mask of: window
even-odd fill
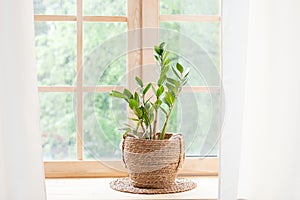
[[[47,177],[72,177],[117,176],[126,174],[122,167],[120,158],[121,154],[120,145],[122,133],[115,128],[126,121],[127,108],[122,102],[109,98],[108,94],[113,89],[121,90],[125,87],[135,88],[134,78],[136,74],[146,81],[155,81],[151,75],[156,73],[152,47],[160,41],[166,41],[173,52],[173,56],[186,66],[191,67],[190,85],[185,88],[171,120],[170,131],[175,132],[182,132],[185,136],[187,156],[186,162],[182,174],[216,174],[218,170],[217,149],[217,142],[220,131],[220,119],[219,115],[220,101],[220,4],[219,0],[96,0],[56,0],[50,1],[34,0],[35,16],[35,40],[41,116],[41,126],[46,174]],[[186,119],[192,119],[187,124]],[[204,155],[208,159],[202,159]]]

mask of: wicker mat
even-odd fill
[[[115,180],[114,180],[110,183],[110,187],[115,190],[123,192],[139,194],[160,194],[177,193],[186,191],[194,189],[197,185],[189,179],[181,178],[176,179],[176,180],[173,186],[167,188],[159,189],[158,189],[138,188],[133,186],[129,177],[125,177],[127,178],[119,178]]]

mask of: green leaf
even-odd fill
[[[129,90],[125,88],[123,91],[123,94],[129,99],[131,99],[133,96]]]
[[[160,76],[165,76],[169,70],[170,68],[170,67],[168,64],[167,66],[163,66],[161,70]]]
[[[147,127],[148,125],[149,127],[149,119],[147,115],[147,109],[146,111],[145,107],[140,107],[140,108],[142,112],[142,116]]]
[[[157,85],[158,83],[158,86],[164,85],[163,84],[167,78],[166,76],[161,76],[159,79]]]
[[[151,86],[151,87],[154,94],[157,94],[157,92],[154,86],[153,85],[152,83]]]
[[[134,96],[135,101],[139,103],[140,101],[139,100],[139,96],[137,92],[136,93],[135,91]]]
[[[165,115],[167,115],[168,114],[166,110],[161,106],[160,107],[160,108]]]
[[[149,111],[150,113],[154,112],[155,108],[156,109],[154,104],[150,102],[152,106]]]
[[[162,102],[160,99],[157,99],[155,103],[154,102],[154,107],[156,111],[160,106],[161,106]]]
[[[127,118],[133,121],[139,121],[139,119],[135,118]]]
[[[133,109],[133,110],[136,116],[138,116],[140,119],[143,115],[143,112],[140,108],[136,107]]]
[[[176,80],[171,78],[167,78],[167,81],[172,84],[176,86],[177,87],[181,86],[180,85],[180,82]]]
[[[166,83],[166,87],[176,95],[178,94],[178,90],[172,85],[168,83]]]
[[[162,49],[159,47],[155,45],[154,48],[155,52],[159,55],[161,55],[163,53],[163,49]]]
[[[155,103],[157,105],[161,105],[162,103],[163,102],[159,99],[157,99]]]
[[[165,98],[164,98],[166,103],[167,103],[169,107],[173,104],[173,99],[174,101],[172,94],[169,92],[165,92]]]
[[[136,76],[135,79],[137,83],[140,87],[143,87],[143,83],[141,79],[140,78]]]
[[[130,132],[131,130],[131,128],[123,127],[125,128],[121,128],[117,130],[123,130],[127,132],[127,131]]]
[[[150,88],[152,84],[150,83],[149,82],[143,91],[144,96]]]
[[[127,97],[125,95],[118,91],[114,90],[112,90],[112,93],[111,91],[110,96],[118,98],[123,98],[124,99]]]
[[[155,59],[159,62],[160,62],[159,56],[158,55],[154,55]]]
[[[129,128],[133,128],[133,126],[127,123],[124,123],[125,126]]]
[[[175,101],[176,97],[174,93],[172,92],[170,92],[171,96],[172,105]]]
[[[165,98],[164,96],[163,101],[170,109],[171,105],[166,99],[166,96]]]
[[[165,60],[164,59],[163,65],[165,65],[165,66],[169,64],[170,63],[170,59],[169,58]]]
[[[151,107],[151,105],[148,101],[145,105],[145,110],[149,110]]]
[[[138,102],[134,99],[130,99],[129,102],[129,106],[133,111],[133,109],[138,107]]]
[[[172,70],[178,79],[180,79],[180,76],[176,70],[172,67]]]
[[[188,83],[188,79],[184,80],[182,84],[183,86],[186,85],[187,81]]]
[[[157,88],[156,96],[159,97],[163,94],[164,90],[164,88],[162,84],[161,86],[159,86],[158,90]]]
[[[190,69],[191,68],[187,68],[185,71],[185,73],[184,78],[185,78],[189,75]]]
[[[184,70],[184,69],[180,63],[177,63],[176,66],[177,70],[182,74]]]
[[[162,58],[164,60],[167,58],[170,52],[166,51],[165,51]]]
[[[166,43],[165,42],[161,42],[159,46],[160,49],[165,49],[166,45]]]
[[[155,103],[152,103],[152,106],[150,110],[152,112],[155,110],[159,109],[160,105],[161,107],[162,101],[159,99],[157,99]]]

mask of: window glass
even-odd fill
[[[75,80],[76,74],[76,30],[75,23],[71,22],[35,22],[35,47],[36,61],[38,77],[38,85],[73,85]]]
[[[111,16],[123,16],[127,15],[127,0],[83,0],[84,11],[84,15],[92,15]]]
[[[210,65],[210,67],[219,69],[220,65],[220,28],[220,23],[218,22],[210,23],[206,22],[202,23],[198,22],[161,22],[160,26],[162,30],[160,36],[161,41],[166,41],[171,48],[177,53],[183,51],[179,49],[187,47],[192,44],[194,46],[188,50],[189,56],[187,61],[191,62],[194,59],[203,60],[196,63],[202,66]],[[195,85],[199,85],[196,77],[192,77],[190,83],[190,84]],[[191,72],[191,76],[192,76],[198,73]]]
[[[44,160],[72,160],[76,159],[76,122],[75,113],[73,105],[73,93],[39,93],[40,115],[40,127],[42,136],[42,140],[43,154]]]
[[[125,85],[127,80],[126,76],[127,60],[126,52],[127,47],[126,28],[126,23],[84,23],[84,84],[92,86],[99,85]]]
[[[185,14],[204,15],[218,15],[220,12],[220,1],[218,0],[160,0],[160,13],[163,14]]]
[[[76,11],[76,0],[33,0],[34,6],[34,14],[39,14],[54,15],[52,14],[61,15],[75,15]]]
[[[218,94],[208,93],[203,93],[183,92],[180,96],[172,113],[168,127],[169,132],[184,134],[186,153],[187,156],[209,156],[217,154],[217,148],[219,132],[220,121],[219,117],[220,107],[220,100]],[[162,127],[165,119],[165,115],[161,111],[160,116],[160,127]]]
[[[218,153],[218,142],[221,124],[220,119],[220,60],[220,22],[160,22],[160,41],[165,41],[168,45],[168,50],[172,52],[173,58],[173,62],[178,61],[185,67],[190,68],[190,72],[189,81],[186,87],[214,87],[216,90],[203,91],[183,92],[179,98],[169,125],[169,131],[176,133],[182,133],[185,138],[187,156],[216,156]],[[159,122],[163,123],[164,113],[161,113]]]
[[[122,128],[127,119],[127,112],[125,103],[124,103],[118,99],[114,99],[109,96],[109,93],[86,93],[84,97],[84,159],[91,159],[102,160],[121,159],[121,148],[122,132],[118,128]]]

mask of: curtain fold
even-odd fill
[[[225,116],[222,129],[220,150],[219,191],[219,200],[231,200],[236,199],[239,176],[240,151],[241,147],[241,136],[243,119],[244,99],[244,88],[246,64],[248,26],[248,0],[222,0],[222,71],[223,99],[223,116]]]
[[[0,104],[0,200],[45,200],[44,175],[42,157],[41,138],[39,132],[39,115],[38,104],[37,81],[34,63],[34,40],[33,17],[33,4],[32,0],[6,0],[1,1],[0,12],[1,31],[0,32],[0,69],[0,87],[1,91]]]
[[[300,200],[300,187],[300,160],[298,154],[300,150],[300,57],[300,22],[300,1],[296,0],[281,1],[277,0],[250,0],[248,9],[245,1],[243,3],[246,14],[239,15],[240,6],[236,6],[236,1],[230,0],[223,0],[223,7],[223,71],[225,102],[225,119],[220,152],[221,159],[220,170],[220,188],[219,199],[224,200],[242,199],[259,200],[271,199],[276,200]],[[234,57],[240,58],[241,52],[236,52],[238,48],[247,55],[246,60],[246,68],[243,72],[239,67],[244,68],[245,64],[238,60],[234,63]],[[245,34],[248,44],[241,42],[237,44],[238,34]],[[245,28],[238,21],[247,23],[247,14],[249,19],[249,25],[247,33],[240,30]],[[236,127],[232,128],[235,122]]]
[[[300,2],[296,0],[288,0],[284,1],[274,0],[252,0],[250,3],[250,17],[248,58],[247,65],[245,109],[240,173],[239,196],[254,200],[263,200],[267,199],[278,200],[299,200],[300,196],[299,185],[300,187],[299,160],[298,152],[300,152],[300,87],[300,41],[299,37],[300,33],[300,25],[299,21],[300,17]]]

